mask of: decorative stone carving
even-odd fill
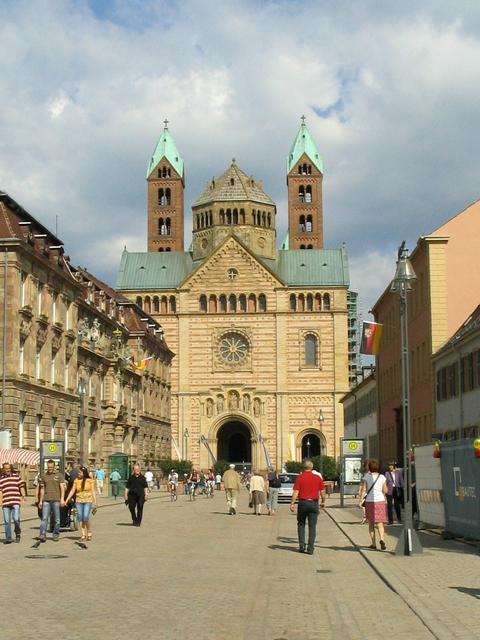
[[[261,402],[259,398],[254,398],[254,404],[253,402],[254,411],[254,415],[257,417],[259,417],[261,413]]]
[[[230,391],[228,395],[228,407],[230,411],[234,411],[238,410],[240,401],[240,398],[238,392],[234,391]]]
[[[243,397],[243,411],[246,413],[250,413],[251,403],[250,397],[248,394],[244,394]]]
[[[223,395],[218,395],[217,398],[217,410],[218,414],[220,414],[224,412],[224,405],[225,403]]]
[[[206,401],[206,413],[207,417],[211,418],[213,415],[213,408],[214,410],[213,400],[210,398],[209,397]]]

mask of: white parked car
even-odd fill
[[[281,486],[279,489],[278,498],[279,502],[284,501],[290,502],[291,498],[293,494],[293,489],[295,481],[299,474],[297,473],[280,473],[279,475],[281,482]]]

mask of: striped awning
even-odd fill
[[[40,461],[40,455],[39,451],[16,448],[10,449],[0,449],[0,464],[6,463],[17,464],[23,464],[33,466],[38,465]]]

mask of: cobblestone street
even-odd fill
[[[441,637],[429,630],[405,599],[393,591],[365,560],[363,555],[327,514],[320,517],[316,554],[312,557],[296,552],[296,519],[283,504],[275,517],[253,517],[247,505],[247,495],[245,491],[241,496],[238,516],[227,516],[223,493],[217,493],[212,501],[200,496],[193,504],[184,495],[174,504],[162,493],[156,493],[146,506],[142,528],[131,528],[128,510],[123,504],[101,507],[93,522],[94,539],[86,551],[77,545],[78,535],[64,531],[58,544],[49,540],[37,549],[31,548],[38,529],[36,520],[24,522],[22,543],[2,547],[2,614],[0,623],[1,637],[34,638],[67,637],[71,640],[88,637],[120,638],[221,640],[225,638],[256,640],[374,639],[394,630],[396,639],[411,638],[419,640]],[[387,553],[369,552],[382,562],[416,562],[416,559],[398,559]],[[332,512],[342,513],[340,520],[353,522],[352,510],[336,510],[336,499],[329,500]],[[479,554],[472,553],[466,562],[478,574]],[[436,564],[436,558],[428,552],[422,559],[422,576],[428,569],[428,557]],[[465,606],[478,607],[478,600],[463,593]],[[408,572],[400,576],[404,589],[408,589]],[[361,531],[366,546],[368,534],[366,528]],[[452,561],[453,553],[444,553],[447,562]],[[391,550],[395,540],[388,539]]]

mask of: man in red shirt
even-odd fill
[[[299,552],[313,555],[316,535],[316,526],[319,513],[319,498],[321,508],[325,507],[325,486],[322,478],[312,472],[313,468],[313,463],[309,460],[305,460],[302,466],[304,470],[297,478],[295,482],[290,508],[293,513],[295,510],[295,503],[298,497],[297,524],[299,544]],[[305,523],[308,518],[308,548],[305,547]]]
[[[10,464],[5,462],[2,470],[2,474],[0,478],[0,492],[2,496],[2,507],[4,519],[5,531],[5,540],[4,544],[9,544],[12,542],[11,528],[11,520],[13,516],[16,542],[20,542],[21,537],[20,518],[20,507],[24,497],[22,491],[24,484],[20,477],[14,473]]]

